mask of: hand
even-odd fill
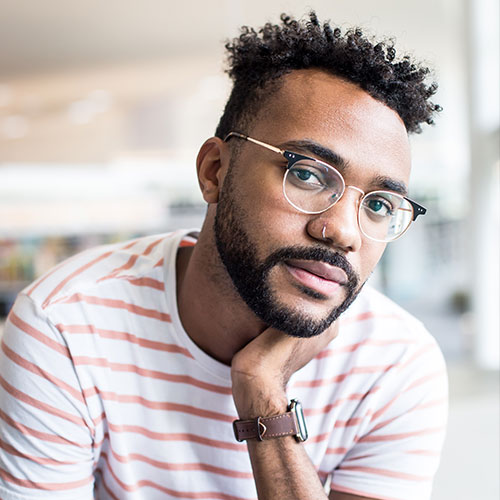
[[[328,345],[338,335],[338,326],[336,322],[322,334],[309,338],[298,338],[289,336],[273,328],[268,328],[233,356],[231,371],[233,396],[240,418],[253,418],[257,416],[266,416],[280,413],[286,410],[287,403],[286,386],[292,374],[304,366]]]

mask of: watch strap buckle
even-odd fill
[[[256,420],[257,425],[257,429],[258,435],[257,437],[259,441],[262,441],[267,431],[267,427],[266,426],[262,421],[262,417],[258,417]]]

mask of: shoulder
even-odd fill
[[[121,286],[126,282],[138,284],[145,283],[149,280],[150,285],[159,287],[164,277],[164,264],[168,258],[174,255],[177,247],[183,242],[186,232],[179,232],[154,235],[139,238],[124,242],[96,247],[82,252],[64,261],[42,276],[22,292],[43,309],[49,309],[54,305],[63,301],[76,294],[87,294],[92,295],[117,284]]]
[[[421,322],[409,313],[379,292],[370,287],[365,287],[351,307],[339,318],[339,333],[321,353],[297,374],[298,386],[306,388],[330,388],[336,393],[333,397],[338,398],[340,393],[349,395],[356,394],[371,395],[363,401],[378,406],[385,404],[398,393],[406,391],[418,400],[427,391],[433,392],[439,384],[439,392],[447,393],[447,380],[445,363],[440,349],[436,341]]]
[[[383,294],[369,286],[365,286],[349,310],[341,317],[340,324],[341,331],[348,332],[349,338],[380,340],[399,340],[402,344],[413,345],[418,345],[430,343],[437,345],[434,339],[421,321]]]
[[[445,394],[447,390],[447,377],[444,359],[436,340],[419,320],[381,293],[370,287],[365,287],[351,307],[342,317],[338,336],[317,358],[324,371],[336,370],[346,374],[344,386],[350,390],[359,383],[364,387],[378,387],[376,393],[372,394],[374,400],[380,399],[387,403],[396,393],[408,391],[415,398],[425,397],[426,392],[433,392],[439,387],[439,392]]]
[[[307,374],[314,380],[301,381],[297,386],[306,388],[315,387],[321,401],[330,401],[327,406],[308,410],[308,423],[314,424],[313,415],[327,413],[334,424],[328,435],[331,454],[325,459],[326,469],[332,471],[332,489],[340,491],[356,491],[368,497],[428,498],[431,479],[436,469],[444,436],[447,414],[447,375],[443,357],[435,340],[419,320],[379,292],[367,286],[341,319],[339,335],[318,357],[315,372]]]
[[[361,401],[346,422],[355,424],[355,437],[349,447],[349,452],[336,467],[332,481],[332,489],[342,491],[357,489],[368,497],[385,498],[389,493],[402,498],[429,498],[432,478],[436,470],[444,437],[447,418],[448,385],[444,359],[436,341],[421,322],[381,293],[367,286],[360,295],[355,306],[343,319],[343,326],[339,338],[344,346],[352,347],[346,355],[345,368],[350,377],[346,377],[346,389],[349,394],[359,394]]]
[[[371,320],[379,322],[385,322],[389,320],[394,320],[414,326],[421,323],[411,314],[385,295],[368,284],[362,290],[355,301],[342,317],[342,322],[347,323],[365,320]]]
[[[373,405],[380,408],[390,405],[395,412],[402,401],[405,410],[425,401],[435,400],[444,403],[447,397],[447,376],[445,362],[441,351],[435,339],[420,321],[384,295],[370,287],[366,287],[358,298],[356,306],[343,318],[337,345],[331,349],[345,352],[344,368],[348,367],[351,372],[365,374],[378,389],[373,395]],[[398,400],[398,404],[390,403]]]

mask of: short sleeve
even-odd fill
[[[93,498],[93,431],[94,427],[65,340],[40,308],[27,295],[20,295],[7,319],[0,352],[0,497],[5,500],[24,499],[89,499]]]
[[[370,416],[363,428],[359,429],[355,444],[332,475],[331,489],[338,491],[385,500],[428,500],[431,496],[432,480],[438,466],[440,453],[444,439],[447,416],[448,387],[446,369],[442,355],[433,338],[426,334],[426,341],[406,350],[397,363],[381,376],[377,383],[378,390],[374,392],[360,404],[368,406],[366,411]]]

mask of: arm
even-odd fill
[[[240,418],[247,419],[284,413],[288,404],[285,388],[290,376],[309,361],[325,347],[337,335],[337,327],[333,326],[318,337],[306,339],[292,338],[269,328],[233,357],[232,368],[233,396]],[[332,491],[328,497],[302,444],[297,442],[292,436],[263,441],[249,440],[248,447],[259,500],[280,498],[286,500],[318,500],[322,499],[339,500],[362,500],[367,498]]]
[[[301,444],[296,442],[293,437],[289,436],[285,438],[259,442],[254,440],[248,443],[248,447],[257,488],[259,500],[263,500],[279,498],[289,500],[297,499],[306,500],[311,499],[318,500],[327,498],[326,494],[315,469]],[[374,500],[369,498],[331,491],[328,500]]]
[[[6,323],[0,350],[0,497],[6,500],[16,498],[42,499],[93,498],[93,426],[68,349],[61,334],[38,307],[26,296],[20,295]]]

